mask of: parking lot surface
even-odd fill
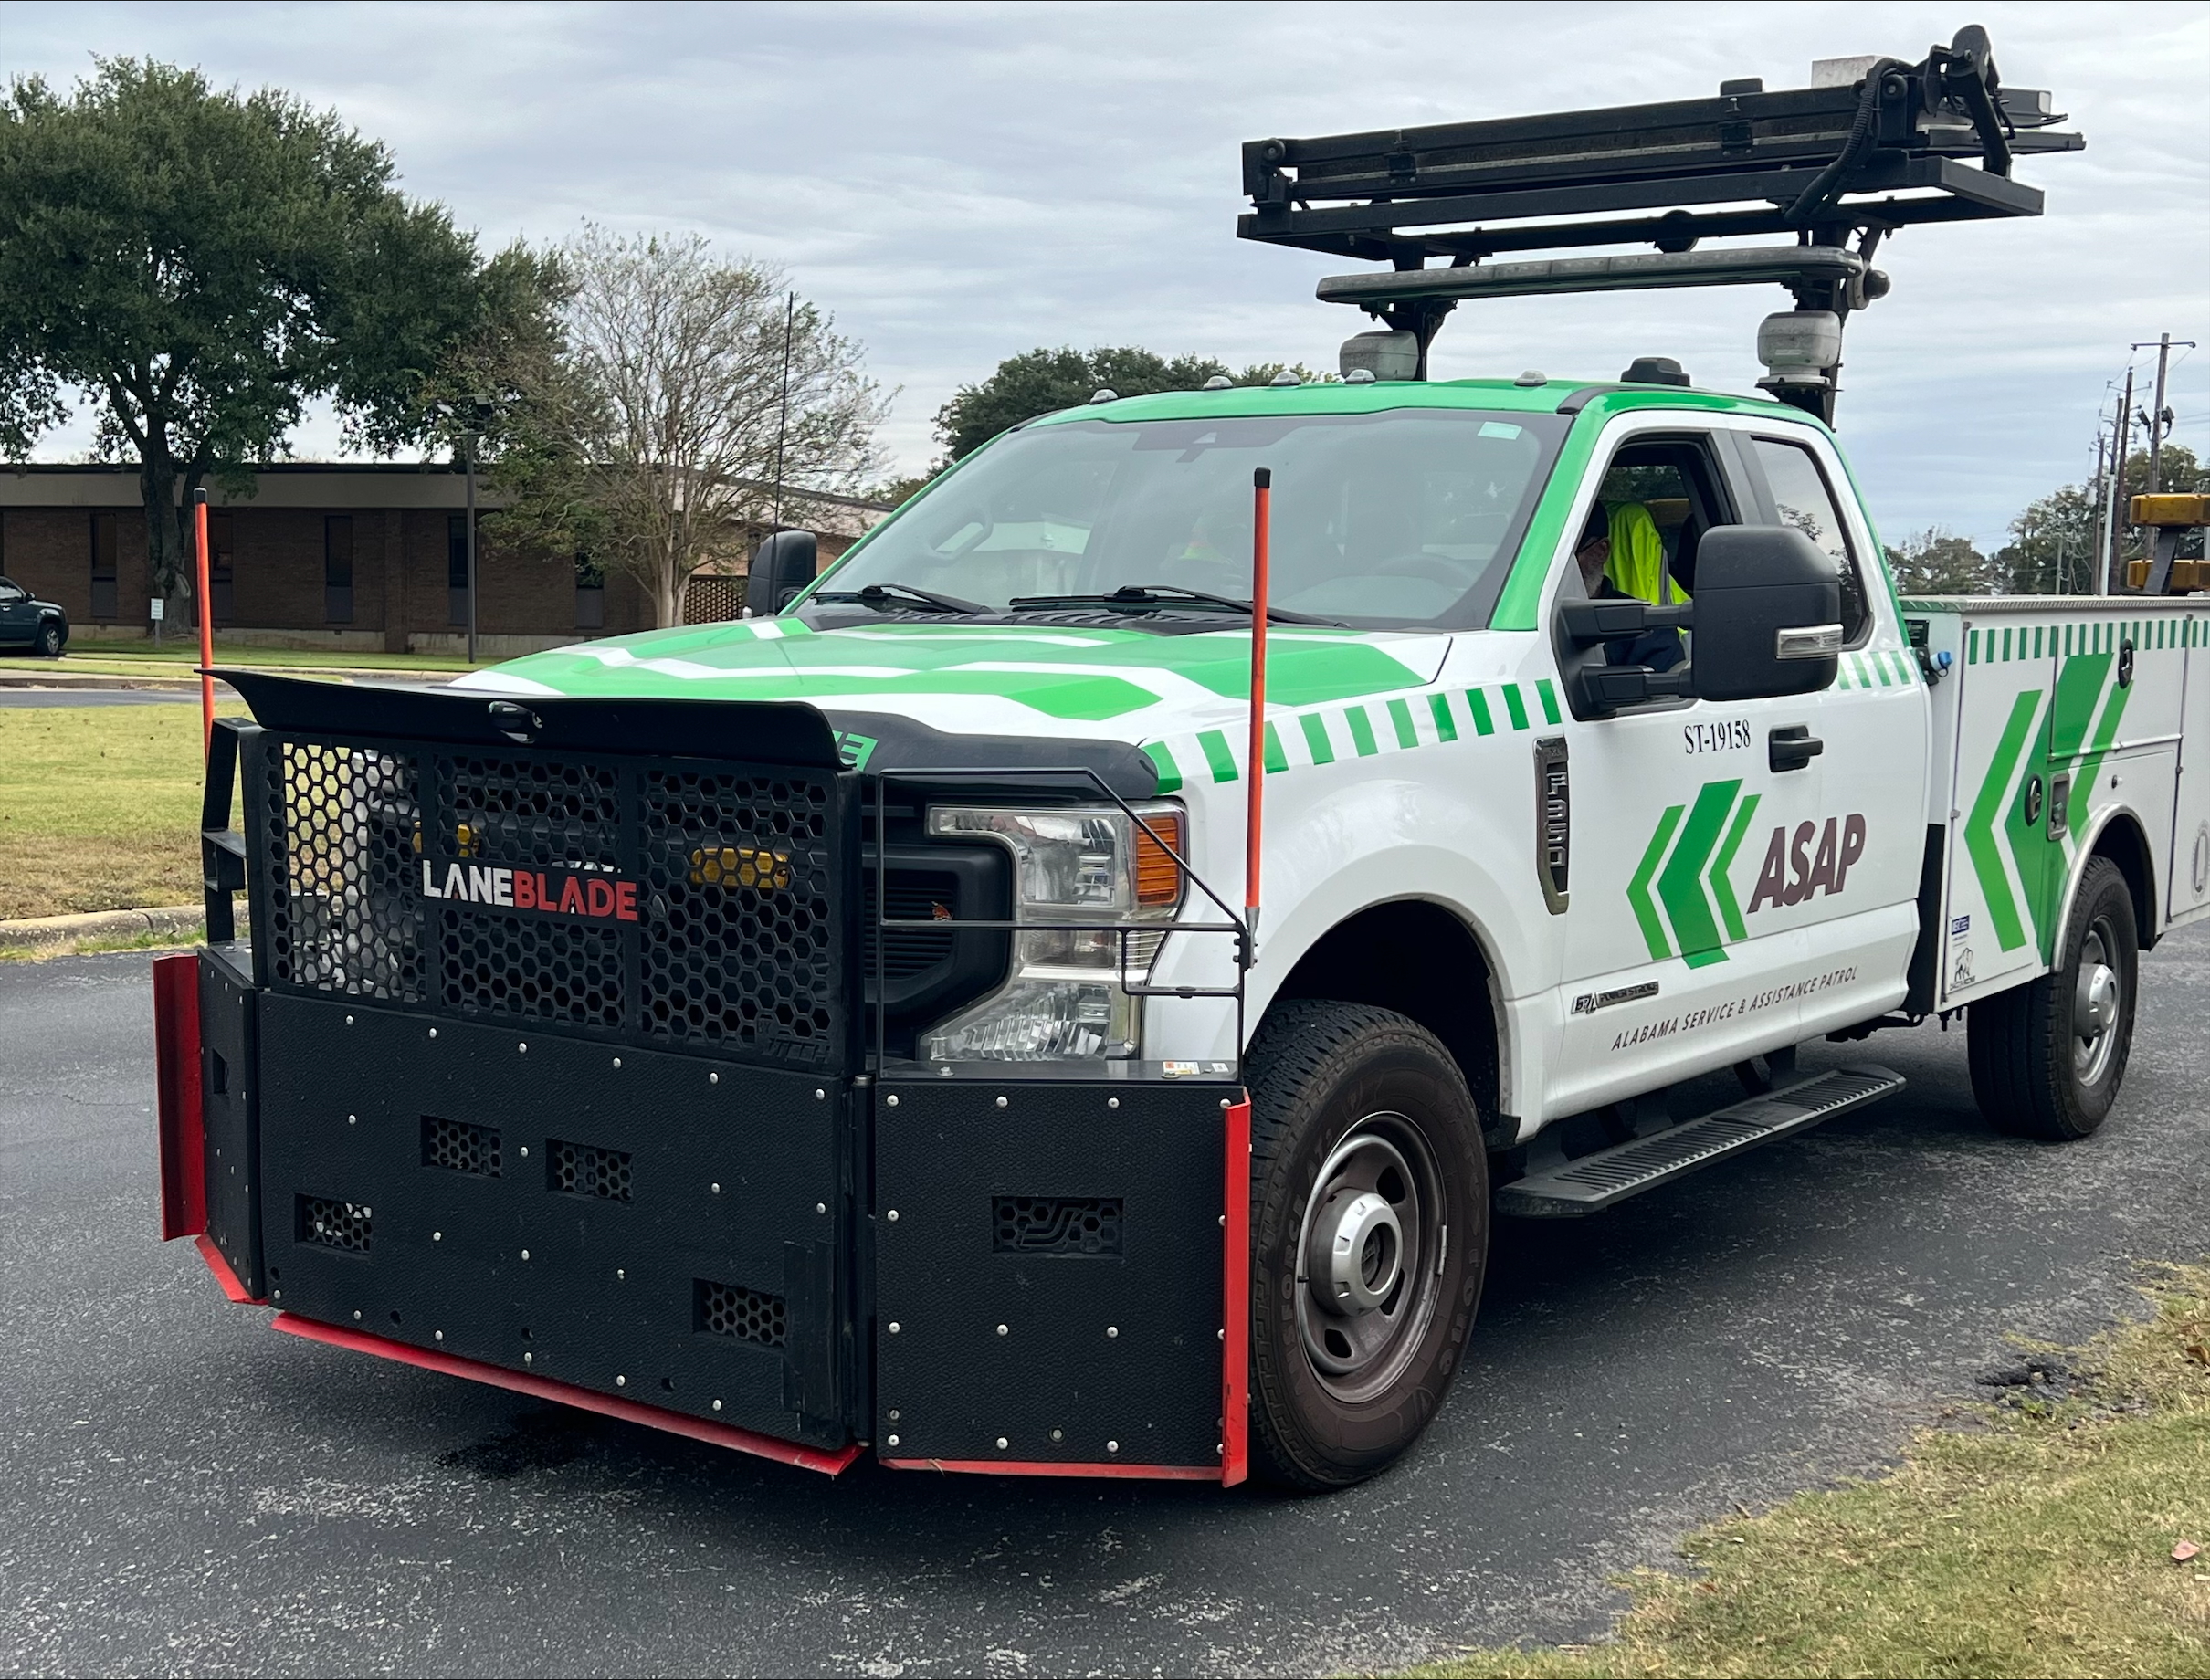
[[[925,1476],[858,1466],[837,1481],[268,1332],[267,1310],[226,1306],[190,1245],[157,1242],[149,986],[143,952],[0,966],[0,1667],[11,1672],[1001,1674],[1339,1671],[1407,1663],[1468,1644],[1596,1636],[1623,1601],[1608,1580],[1631,1565],[1667,1562],[1686,1528],[1881,1461],[2004,1355],[2008,1335],[2076,1339],[2132,1307],[2135,1262],[2200,1255],[2210,1200],[2210,929],[2192,930],[2144,958],[2142,1014],[2121,1108],[2093,1140],[2055,1149],[1993,1136],[1971,1105],[1962,1030],[1883,1033],[1867,1044],[1807,1047],[1806,1067],[1879,1060],[1910,1077],[1903,1096],[1586,1222],[1501,1225],[1473,1360],[1425,1442],[1399,1469],[1360,1489],[1321,1499],[1169,1486]],[[1713,1107],[1734,1092],[1725,1075],[1702,1086]]]

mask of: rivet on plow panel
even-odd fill
[[[351,1028],[354,1024],[354,1017],[349,1013],[345,1018],[345,1025]]]
[[[1120,1106],[1120,1100],[1117,1097],[1108,1098],[1108,1108],[1117,1110]]]
[[[1001,1436],[996,1438],[995,1444],[999,1450],[1005,1450],[1009,1444],[1008,1438]]]
[[[617,1387],[626,1387],[626,1375],[617,1374],[616,1381]]]
[[[886,1220],[890,1223],[896,1223],[900,1217],[897,1209],[889,1209],[886,1214]]]
[[[533,1353],[529,1351],[525,1351],[522,1357],[525,1364],[533,1364]]]
[[[894,1433],[887,1436],[887,1444],[892,1447],[896,1447],[900,1444],[900,1437]]]
[[[718,1412],[723,1409],[723,1402],[721,1399],[717,1398],[711,1401],[711,1409]]]
[[[522,1261],[526,1262],[531,1259],[531,1252],[525,1248],[520,1251],[520,1257]]]
[[[825,1100],[826,1097],[826,1090],[823,1088],[816,1088],[815,1095],[816,1100]]]
[[[710,1075],[710,1084],[714,1085],[718,1085],[719,1081],[719,1076],[718,1072],[711,1072]]]
[[[428,1030],[428,1038],[435,1040],[438,1035],[438,1032],[437,1028],[433,1027]]]
[[[441,1242],[442,1238],[442,1231],[433,1231],[433,1243]]]
[[[1055,1427],[1050,1433],[1050,1437],[1055,1443],[1063,1440],[1063,1430]]]
[[[1108,1339],[1117,1339],[1119,1333],[1117,1326],[1108,1326],[1105,1332]]]
[[[1005,1096],[1001,1095],[995,1098],[995,1106],[1002,1109],[1009,1107],[1009,1099]]]
[[[612,1065],[615,1069],[619,1069],[622,1066],[622,1059],[618,1056],[612,1057]]]
[[[434,1339],[441,1343],[444,1339],[444,1334],[441,1328],[434,1331]]]
[[[718,1195],[721,1193],[721,1185],[718,1182],[712,1182],[710,1187],[711,1193]]]
[[[887,1097],[887,1106],[893,1108],[898,1107],[900,1102],[899,1096],[891,1095]]]
[[[1115,1440],[1109,1440],[1107,1444],[1107,1449],[1109,1453],[1117,1454],[1120,1444]]]
[[[527,1047],[526,1040],[522,1042],[518,1042],[518,1054],[526,1054],[528,1045]]]
[[[888,1332],[894,1335],[900,1333],[901,1326],[898,1321],[891,1321],[888,1326]]]
[[[1009,1327],[1005,1324],[1001,1323],[996,1328],[996,1332],[999,1336],[1004,1337],[1009,1335]]]

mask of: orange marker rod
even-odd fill
[[[211,754],[213,724],[215,717],[214,678],[207,673],[213,665],[211,567],[208,547],[207,492],[204,488],[194,490],[194,518],[200,654],[203,713],[203,758]]]
[[[1259,918],[1261,882],[1261,856],[1266,734],[1266,656],[1269,586],[1270,469],[1258,467],[1254,472],[1253,580],[1249,717],[1247,841],[1246,927],[1254,939]]]

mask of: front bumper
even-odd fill
[[[1242,1480],[1249,1119],[1239,1089],[1217,1080],[945,1078],[926,1068],[881,1076],[816,1075],[513,1024],[489,1024],[258,988],[233,947],[157,964],[164,1235],[195,1235],[244,1297],[280,1308],[278,1328],[834,1473],[868,1449],[896,1467]]]

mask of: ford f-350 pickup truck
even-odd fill
[[[1900,599],[1809,369],[1785,402],[1698,390],[1663,363],[1615,381],[1375,377],[1373,343],[1352,341],[1344,381],[1101,399],[1020,425],[941,477],[776,612],[798,539],[778,538],[753,570],[755,617],[565,646],[426,690],[231,675],[255,716],[218,726],[205,805],[210,944],[158,966],[165,1233],[194,1236],[231,1296],[278,1308],[277,1328],[837,1472],[865,1452],[898,1468],[1346,1485],[1405,1453],[1470,1357],[1493,1217],[1582,1216],[1894,1092],[1902,1080],[1870,1062],[1798,1077],[1794,1045],[1963,1012],[1975,1096],[1994,1124],[2036,1139],[2085,1139],[2110,1115],[2127,1066],[2142,950],[2210,906],[2210,599]],[[1718,1113],[1674,1116],[1664,1093],[1731,1066],[1748,1089]],[[1388,328],[1423,362],[1434,317]]]

